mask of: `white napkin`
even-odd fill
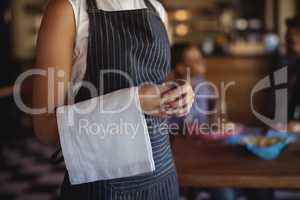
[[[138,88],[128,88],[72,105],[59,107],[57,110],[57,120],[62,151],[67,169],[69,174],[71,184],[74,185],[102,180],[106,180],[133,176],[153,172],[155,168],[150,140],[144,115],[141,110],[138,95]],[[89,112],[81,113],[87,106],[91,107]]]

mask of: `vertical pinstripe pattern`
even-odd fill
[[[116,11],[105,11],[97,9],[95,0],[88,0],[88,11],[90,23],[87,65],[87,70],[84,80],[91,82],[99,89],[98,95],[102,95],[114,91],[132,86],[120,74],[111,74],[101,77],[100,76],[99,70],[119,70],[129,75],[133,80],[134,87],[144,83],[151,83],[158,84],[163,82],[170,66],[170,53],[168,37],[164,26],[153,5],[148,0],[144,0],[148,8],[136,10]],[[74,186],[70,185],[67,172],[62,187],[61,198],[67,200],[97,200],[177,200],[179,196],[177,178],[170,147],[167,129],[163,129],[164,121],[157,117],[146,115],[145,116],[149,131],[153,154],[156,169],[153,173],[133,177],[102,181]],[[82,87],[76,98],[77,102],[92,98]],[[103,85],[98,82],[102,77]]]

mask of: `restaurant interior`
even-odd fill
[[[244,200],[300,200],[300,136],[300,108],[299,95],[290,95],[290,89],[296,94],[300,87],[300,62],[291,70],[287,61],[289,54],[287,37],[288,27],[287,19],[300,15],[300,0],[160,0],[168,14],[168,31],[171,45],[186,44],[197,48],[205,65],[205,78],[219,94],[215,102],[216,112],[209,120],[220,120],[226,127],[220,131],[214,131],[202,134],[189,126],[179,130],[180,134],[171,135],[171,142],[180,185],[181,200],[239,199]],[[29,78],[23,81],[21,86],[15,83],[21,74],[32,68],[35,60],[36,41],[43,14],[48,0],[0,0],[0,96],[1,118],[0,145],[0,200],[52,200],[59,199],[60,186],[63,182],[65,167],[63,163],[55,164],[51,163],[50,158],[56,150],[55,146],[41,144],[36,140],[33,129],[32,116],[23,111],[16,101],[20,100],[30,108],[32,93],[32,82]],[[293,22],[298,34],[298,43],[300,43],[300,22]],[[286,114],[282,110],[286,103],[288,108]],[[290,104],[296,104],[290,114]],[[268,138],[267,134],[280,134]],[[20,99],[15,93],[21,92]],[[280,145],[280,151],[274,149]],[[291,85],[290,80],[297,80]],[[241,139],[240,135],[247,135]]]

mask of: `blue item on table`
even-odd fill
[[[297,136],[295,134],[287,132],[282,132],[273,130],[269,130],[265,135],[263,132],[259,131],[251,132],[251,134],[246,132],[246,133],[239,135],[235,135],[228,138],[225,142],[227,144],[236,145],[234,144],[244,145],[247,149],[248,150],[259,157],[266,160],[272,160],[279,156],[280,152],[289,144],[294,142],[297,140]],[[246,141],[248,141],[255,136],[263,136],[269,138],[277,138],[279,139],[278,143],[268,146],[260,146],[254,143],[250,143]]]

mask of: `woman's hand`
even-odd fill
[[[170,85],[171,85],[171,89],[164,93],[163,93],[162,97],[163,107],[164,113],[168,115],[166,116],[173,117],[171,116],[181,117],[186,115],[189,113],[194,101],[195,97],[195,95],[192,87],[190,83],[187,81],[179,80],[181,81],[169,82],[165,84]]]
[[[185,82],[179,81],[181,82],[167,82],[161,85],[144,85],[140,86],[139,90],[139,94],[142,110],[147,114],[161,117],[166,118],[175,116],[179,117],[184,116],[189,113],[193,103],[194,99],[194,94],[193,90],[191,86],[188,82],[184,81]]]

